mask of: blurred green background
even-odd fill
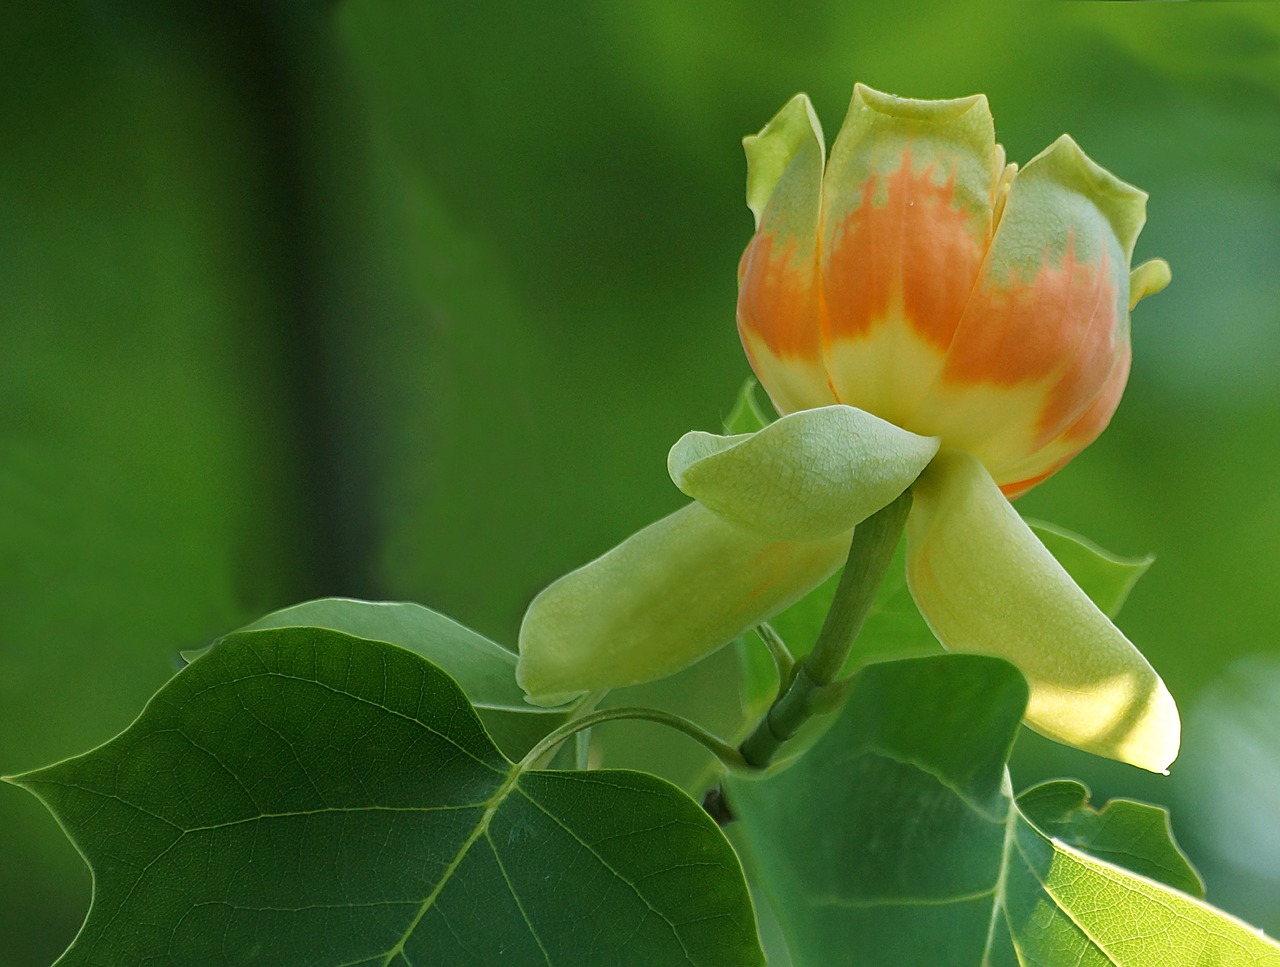
[[[1137,255],[1170,260],[1175,284],[1136,312],[1134,376],[1110,432],[1019,509],[1082,532],[1118,552],[1160,557],[1131,598],[1121,624],[1162,672],[1188,718],[1183,757],[1163,779],[1023,736],[1014,765],[1017,786],[1056,774],[1084,777],[1098,796],[1128,795],[1172,805],[1175,829],[1208,879],[1212,901],[1280,933],[1280,488],[1280,6],[1272,4],[949,3],[745,2],[516,3],[349,0],[335,4],[72,0],[7,7],[0,43],[0,774],[18,772],[85,750],[124,728],[175,667],[176,655],[271,609],[324,593],[423,601],[511,645],[523,607],[538,588],[681,502],[664,469],[666,448],[687,428],[716,428],[748,370],[733,328],[736,260],[751,231],[740,142],[797,90],[809,91],[832,137],[855,80],[917,98],[988,93],[1009,158],[1024,162],[1065,129],[1105,166],[1151,192],[1150,220]],[[72,937],[89,903],[90,878],[71,845],[33,797],[0,787],[0,952],[13,967],[49,964]]]

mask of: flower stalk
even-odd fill
[[[739,746],[742,757],[750,767],[765,768],[785,742],[794,737],[809,718],[832,710],[844,692],[838,677],[845,665],[889,567],[912,504],[910,488],[855,529],[849,555],[833,601],[813,650],[797,665],[776,701],[749,737]]]

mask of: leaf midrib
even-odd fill
[[[429,895],[424,899],[417,912],[397,943],[383,955],[382,967],[388,967],[397,955],[402,955],[406,944],[476,842],[486,834],[495,814],[517,783],[522,772],[519,764],[513,764],[493,794],[484,804],[485,810],[473,830],[444,871]]]

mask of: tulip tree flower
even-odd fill
[[[820,126],[806,96],[796,96],[758,135],[746,139],[749,205],[757,226],[739,267],[738,327],[748,358],[781,418],[753,435],[686,434],[669,453],[669,473],[691,503],[547,588],[533,601],[520,632],[519,680],[534,703],[556,704],[581,693],[657,679],[689,665],[790,605],[841,567],[856,527],[911,490],[906,528],[908,585],[923,617],[945,648],[1006,658],[1022,671],[1031,686],[1026,723],[1049,738],[1159,772],[1177,756],[1180,720],[1171,695],[1146,660],[1057,563],[1008,502],[1062,467],[1104,430],[1121,396],[1130,364],[1129,310],[1169,281],[1168,267],[1158,260],[1129,271],[1133,247],[1145,219],[1145,194],[1097,166],[1065,135],[1021,169],[1005,162],[985,96],[933,102],[900,99],[859,86],[828,159]]]

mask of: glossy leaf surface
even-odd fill
[[[1204,897],[1204,887],[1196,871],[1172,837],[1168,812],[1161,808],[1128,800],[1112,800],[1099,810],[1090,806],[1088,789],[1077,781],[1048,781],[1018,795],[1017,807],[1040,831],[1089,854],[1198,897]]]

